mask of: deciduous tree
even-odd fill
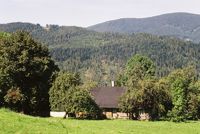
[[[48,49],[41,44],[34,40],[27,32],[20,31],[10,35],[9,37],[0,40],[0,79],[1,81],[0,88],[3,93],[4,97],[8,105],[6,106],[11,106],[8,103],[19,102],[19,106],[13,108],[26,114],[39,115],[44,115],[49,114],[49,97],[48,92],[51,85],[53,73],[58,69],[54,62],[50,57]],[[23,96],[23,99],[18,99],[14,101],[12,96],[14,93],[18,94],[20,98]],[[13,107],[17,105],[12,105]]]
[[[66,103],[65,101],[67,97],[68,91],[71,87],[75,87],[81,84],[80,78],[78,74],[75,73],[75,74],[67,72],[62,72],[62,71],[58,73],[56,78],[51,87],[49,92],[50,98],[50,102],[51,110],[58,111],[65,111],[65,107]]]

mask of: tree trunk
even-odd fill
[[[69,112],[65,111],[65,115],[64,115],[63,119],[66,119],[68,115],[68,113]]]

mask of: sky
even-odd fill
[[[185,12],[197,14],[200,14],[200,0],[0,0],[0,24],[4,23],[17,22],[28,22],[36,24],[40,24],[44,26],[47,24],[53,24],[69,26],[78,26],[85,27],[100,23],[105,21],[117,19],[122,18],[141,18],[154,16],[167,13],[180,12]]]

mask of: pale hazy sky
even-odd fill
[[[110,20],[122,18],[137,18],[148,17],[166,13],[179,12],[187,12],[191,13],[200,14],[200,0],[0,0],[0,23],[16,22],[20,21],[21,22],[25,22],[38,23],[42,25],[51,24],[56,24],[69,26],[70,25],[83,26],[83,27],[91,25]]]

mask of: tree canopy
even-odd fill
[[[150,119],[155,119],[163,116],[166,115],[168,106],[168,102],[170,101],[168,92],[167,91],[164,84],[160,85],[162,83],[161,82],[155,79],[155,67],[153,62],[147,57],[146,57],[139,55],[135,55],[130,59],[126,65],[125,71],[125,75],[119,79],[123,78],[127,81],[124,82],[127,89],[126,93],[122,96],[119,105],[122,111],[128,113],[129,113],[130,118],[136,119],[140,118],[139,113],[144,112],[144,113],[148,113],[150,117]]]
[[[80,80],[80,76],[75,73],[63,72],[59,72],[51,88],[49,93],[50,95],[50,100],[51,110],[56,111],[65,111],[66,113],[66,115],[75,115],[80,113],[83,115],[80,117],[89,118],[100,118],[100,110],[90,94],[88,87],[92,86],[94,85],[82,85],[81,81]]]
[[[10,35],[8,38],[0,38],[0,77],[1,85],[0,83],[2,105],[7,106],[18,111],[23,112],[27,114],[40,115],[44,115],[49,114],[49,97],[48,92],[51,85],[52,80],[54,72],[58,69],[51,57],[47,48],[33,39],[27,32],[20,31]]]
[[[121,98],[119,105],[123,112],[129,113],[130,118],[134,118],[138,119],[141,112],[148,113],[151,119],[156,119],[163,118],[178,122],[180,121],[191,120],[199,119],[200,101],[200,94],[198,76],[198,72],[194,66],[190,66],[182,69],[178,69],[173,71],[167,76],[160,79],[155,77],[154,72],[155,74],[155,69],[152,61],[146,57],[140,56],[141,55],[136,55],[129,60],[126,66],[124,75],[120,76],[118,81],[124,83],[127,89],[125,94]]]
[[[73,87],[79,86],[81,83],[79,75],[75,74],[77,73],[62,72],[62,71],[58,73],[55,80],[52,85],[49,92],[50,98],[50,100],[51,110],[58,111],[66,111],[66,102],[64,100],[68,97],[67,94],[69,89]]]
[[[192,67],[186,67],[188,68],[180,69],[176,70],[169,74],[168,78],[170,87],[170,91],[172,96],[172,102],[173,106],[172,110],[169,114],[169,117],[174,121],[182,121],[190,119],[198,119],[199,115],[200,97],[200,92],[198,83],[197,74],[196,70]]]

